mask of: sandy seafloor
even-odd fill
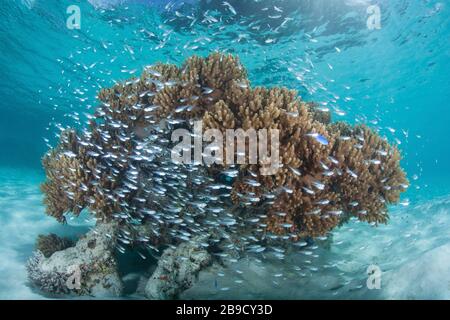
[[[334,231],[332,246],[321,245],[316,249],[309,248],[289,255],[283,260],[263,260],[259,262],[253,258],[244,258],[224,269],[213,268],[200,274],[198,283],[182,295],[182,299],[450,299],[450,243],[448,234],[450,223],[450,195],[438,197],[415,204],[391,208],[391,218],[389,224],[375,228],[364,223],[352,222]],[[32,289],[27,281],[25,264],[32,252],[37,234],[50,232],[75,237],[86,232],[92,223],[86,216],[69,221],[68,225],[61,225],[45,215],[39,185],[44,176],[34,171],[2,168],[0,174],[0,299],[43,299],[47,298]],[[381,270],[381,289],[368,290],[366,269],[371,265],[377,265]],[[140,298],[135,295],[129,295],[123,298]],[[133,279],[135,275],[131,274],[127,278]]]

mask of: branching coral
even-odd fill
[[[63,250],[74,245],[73,241],[67,238],[60,237],[55,234],[51,234],[47,235],[39,235],[36,242],[36,249],[41,252],[47,258],[51,256],[55,252]]]
[[[127,229],[122,235],[122,243],[129,243],[134,240],[132,234],[139,234],[134,225],[146,225],[149,234],[136,236],[141,242],[151,245],[158,239],[168,239],[166,242],[187,240],[198,232],[217,233],[222,238],[231,239],[233,234],[246,234],[239,239],[244,243],[274,239],[297,239],[324,234],[353,216],[365,221],[377,223],[387,222],[387,204],[398,202],[400,193],[407,187],[407,181],[399,163],[400,157],[398,150],[367,127],[331,122],[329,113],[318,110],[315,104],[303,102],[295,91],[284,88],[251,88],[244,69],[236,57],[215,53],[205,58],[191,57],[179,68],[173,65],[159,64],[145,68],[140,78],[132,79],[98,93],[101,104],[91,119],[89,128],[80,133],[69,130],[62,135],[60,145],[43,159],[47,179],[42,188],[46,196],[47,213],[62,221],[66,212],[77,214],[86,207],[101,219],[117,218]],[[233,165],[225,153],[223,163],[205,167],[175,164],[170,159],[170,134],[177,128],[192,129],[194,120],[202,120],[204,129],[217,129],[224,133],[228,129],[278,129],[281,167],[272,175],[261,175],[261,169],[266,169],[267,163]]]

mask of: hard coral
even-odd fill
[[[96,228],[90,231],[77,241],[77,243],[63,250],[59,250],[48,257],[40,250],[35,251],[33,255],[28,261],[26,266],[29,280],[32,285],[38,289],[48,294],[63,294],[86,295],[94,297],[116,297],[121,295],[123,290],[123,285],[117,270],[117,262],[114,256],[117,238],[117,227],[116,223],[103,224],[98,224]]]
[[[47,212],[62,221],[66,212],[77,214],[86,206],[100,219],[118,218],[121,222],[148,224],[152,237],[168,236],[180,240],[188,240],[192,233],[217,231],[226,238],[225,230],[250,234],[243,241],[270,239],[296,239],[324,234],[353,216],[365,221],[377,223],[387,221],[387,204],[398,202],[400,193],[407,187],[407,181],[399,163],[400,157],[398,150],[367,127],[331,122],[329,113],[317,109],[315,104],[303,102],[295,91],[284,88],[251,88],[244,69],[236,57],[215,53],[205,58],[191,57],[179,68],[173,65],[159,64],[145,68],[140,78],[132,79],[99,92],[100,105],[91,120],[89,129],[80,134],[68,131],[62,135],[60,145],[43,159],[48,179],[41,187],[46,195]],[[193,120],[203,120],[204,129],[217,129],[224,133],[226,129],[279,129],[281,167],[272,175],[262,175],[260,170],[265,168],[265,163],[233,165],[225,154],[223,164],[215,164],[208,168],[175,164],[170,161],[170,133],[177,128],[192,128]],[[224,173],[232,167],[238,171],[232,178],[232,186],[221,183]],[[229,196],[235,205],[233,211]]]
[[[55,252],[63,250],[70,247],[74,245],[73,241],[67,238],[60,237],[55,234],[50,234],[48,235],[39,235],[36,242],[36,249],[41,252],[47,258],[51,256]]]

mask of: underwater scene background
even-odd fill
[[[75,239],[89,231],[96,223],[87,211],[63,224],[46,215],[40,184],[46,180],[41,161],[44,154],[57,143],[61,127],[81,128],[98,105],[98,91],[140,74],[145,66],[159,62],[180,65],[192,55],[206,56],[215,51],[237,55],[247,71],[251,86],[277,87],[281,86],[296,90],[303,101],[313,101],[330,110],[333,120],[368,125],[401,150],[401,165],[407,175],[409,186],[398,204],[389,206],[389,223],[376,226],[353,220],[333,230],[326,240],[310,240],[309,249],[291,252],[282,259],[264,259],[248,255],[227,266],[216,265],[199,273],[197,282],[179,296],[188,299],[450,299],[450,174],[449,83],[450,25],[448,1],[413,0],[246,0],[212,1],[118,0],[13,0],[0,3],[1,82],[0,156],[0,299],[34,299],[55,298],[36,289],[27,277],[27,261],[32,256],[38,235],[52,233]],[[125,287],[121,298],[145,298],[136,292],[141,278],[151,263],[132,250],[117,254],[121,267],[119,271]],[[367,283],[371,266],[381,269],[381,289],[372,288]],[[80,9],[81,25],[69,28],[67,8],[74,5]],[[380,10],[380,25],[371,28],[369,21],[376,12],[374,6]]]

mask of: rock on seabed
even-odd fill
[[[148,281],[144,289],[146,297],[150,299],[172,299],[177,298],[181,293],[194,285],[197,280],[198,275],[200,271],[208,266],[212,263],[212,256],[198,244],[201,240],[197,239],[190,242],[181,243],[177,248],[170,248],[166,249],[158,262],[158,266]]]

